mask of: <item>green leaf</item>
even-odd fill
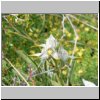
[[[36,66],[35,62],[32,61],[28,56],[29,55],[27,55],[21,50],[16,50],[16,52],[28,65],[32,64],[30,65],[35,66],[33,68],[37,67]]]
[[[51,82],[53,86],[61,86],[61,84],[57,82],[52,80]]]

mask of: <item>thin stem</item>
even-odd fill
[[[72,57],[74,56],[77,43],[78,37],[78,35],[73,24],[68,15],[67,14],[67,18],[69,22],[73,29],[75,36],[75,40],[74,47],[72,53]],[[70,78],[71,74],[72,65],[73,59],[71,59],[69,66],[71,66],[69,68],[69,72],[67,78],[67,85],[69,85]]]
[[[33,77],[35,77],[46,73],[54,71],[54,69],[49,69],[51,70],[44,71],[38,74],[33,75]]]
[[[40,29],[42,33],[42,30],[44,30],[45,22],[46,22],[45,17],[45,13],[43,16],[43,21],[41,29]]]
[[[65,37],[64,31],[65,29],[65,24],[64,26],[65,22],[64,24],[65,20],[65,17],[63,13],[62,17],[63,15],[62,20],[62,28],[63,34],[61,38],[61,39]]]
[[[73,29],[75,35],[75,39],[74,46],[72,53],[72,58],[74,56],[77,43],[78,37],[78,35],[73,24],[72,23],[72,22],[69,17],[68,15],[67,18],[71,25]],[[73,59],[71,59],[70,64],[71,67],[72,63]]]
[[[64,31],[65,27],[64,26],[65,16],[63,15],[62,23],[63,29],[63,33],[64,35]]]
[[[56,69],[52,68],[54,69],[50,69],[46,71],[44,71],[40,73],[33,75],[33,77],[46,73],[48,73],[48,72],[56,70],[57,72],[57,69]],[[65,68],[69,66],[65,65],[64,67],[58,68],[59,70],[63,70]],[[54,67],[56,67],[55,65]]]
[[[18,74],[24,81],[27,85],[28,86],[30,86],[28,82],[26,80],[21,74],[10,61],[6,58],[5,59],[11,66],[11,67],[15,68],[14,69]]]
[[[13,33],[22,37],[34,43],[34,41],[28,36],[26,36],[22,35],[20,31],[11,24],[5,16],[2,17],[7,21],[7,23],[17,32],[13,32]],[[5,29],[4,31],[6,31]]]
[[[82,23],[88,26],[97,31],[98,31],[98,27],[97,29],[96,27],[89,24],[80,20],[73,15],[69,14],[69,16]]]

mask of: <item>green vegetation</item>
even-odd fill
[[[92,82],[97,85],[98,85],[98,16],[95,14],[3,14],[2,17],[2,85],[5,86],[83,86],[82,78]],[[41,57],[33,56],[40,52],[41,54],[41,50],[44,48],[39,45],[44,44],[45,44],[47,39],[51,36],[49,35],[51,35],[57,40],[59,44],[56,49],[57,51],[60,47],[63,47],[65,51],[66,49],[67,54],[71,56],[66,61],[62,61],[62,59],[58,60],[54,59],[56,58],[51,57],[52,53],[49,49],[48,54],[51,56],[44,61]],[[50,43],[52,42],[51,40]]]

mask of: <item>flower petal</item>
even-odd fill
[[[56,60],[59,59],[59,56],[57,52],[54,52],[52,55],[52,57],[56,59]]]
[[[68,57],[68,54],[66,50],[62,47],[60,47],[58,51],[58,52],[60,59],[63,59],[61,60],[66,61]]]
[[[41,45],[36,45],[40,47],[45,47],[47,45],[45,44],[39,44]]]
[[[41,56],[41,53],[38,53],[30,55],[31,56]]]
[[[56,48],[58,44],[57,40],[51,35],[50,36],[46,41],[46,47],[49,48]]]
[[[87,86],[92,87],[93,86],[97,86],[95,84],[91,82],[84,79],[82,79],[84,85]]]
[[[42,54],[41,58],[42,60],[46,60],[48,57],[48,55],[46,54]]]
[[[41,59],[43,60],[48,58],[47,52],[46,48],[43,48],[41,52]]]

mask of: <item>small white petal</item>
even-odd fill
[[[57,52],[55,52],[52,54],[53,58],[58,59],[59,59],[59,56]]]
[[[46,44],[40,44],[42,45],[38,45],[45,48]]]
[[[43,48],[41,52],[41,59],[47,59],[48,57],[46,48]]]
[[[46,60],[48,57],[48,55],[46,54],[42,54],[41,58],[42,60]]]
[[[82,79],[84,85],[87,86],[92,87],[93,86],[97,86],[95,84],[91,82],[84,79]]]
[[[37,53],[32,55],[30,56],[41,56],[41,53]]]
[[[62,47],[60,47],[58,51],[59,57],[64,61],[66,61],[68,57],[68,54],[66,50]]]
[[[46,44],[47,48],[56,48],[58,44],[57,40],[51,35],[50,36],[46,41]]]

